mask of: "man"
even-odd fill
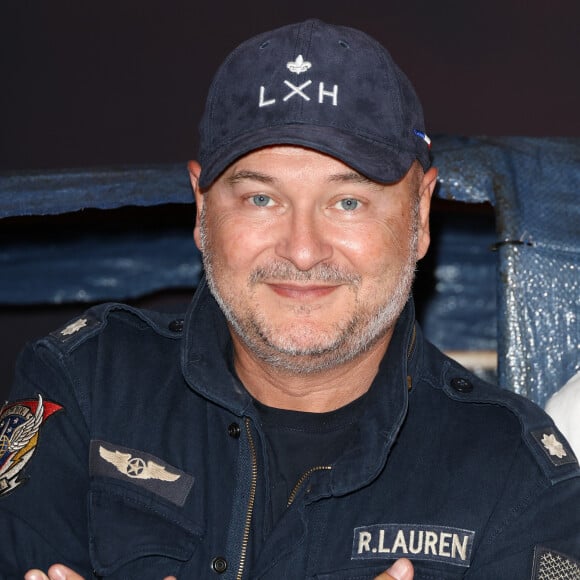
[[[548,417],[528,401],[483,383],[424,341],[409,297],[415,265],[429,245],[428,213],[437,172],[431,165],[421,108],[410,83],[381,46],[361,32],[312,20],[263,34],[239,46],[222,65],[213,82],[201,126],[200,162],[189,165],[197,207],[196,242],[202,251],[207,280],[200,285],[184,320],[113,304],[97,307],[26,350],[21,359],[11,401],[2,414],[4,440],[0,567],[5,578],[17,577],[29,568],[28,580],[43,578],[50,565],[51,578],[113,578],[234,578],[239,579],[464,578],[473,580],[578,577],[580,548],[580,480],[577,460]]]

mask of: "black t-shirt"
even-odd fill
[[[307,481],[308,477],[304,477],[312,468],[323,468],[332,465],[340,455],[347,443],[358,429],[358,422],[366,397],[365,395],[345,406],[330,412],[318,413],[284,410],[266,406],[254,399],[254,404],[258,411],[267,441],[267,455],[269,479],[271,483],[270,492],[270,526],[274,525],[287,507],[291,496]]]

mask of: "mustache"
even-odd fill
[[[319,264],[308,270],[299,270],[289,262],[275,262],[255,268],[251,273],[249,279],[251,284],[267,281],[291,282],[308,282],[315,281],[319,282],[343,284],[349,284],[357,286],[361,284],[361,276],[345,269],[339,266],[327,264]]]

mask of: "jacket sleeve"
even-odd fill
[[[54,340],[49,338],[28,346],[19,357],[9,402],[4,405],[0,418],[0,535],[2,539],[0,553],[0,579],[22,578],[25,571],[33,567],[44,569],[56,562],[63,562],[88,578],[93,576],[89,562],[86,500],[88,485],[88,430],[73,376],[65,363],[67,357],[58,348]]]
[[[512,475],[506,483],[504,493],[491,517],[485,534],[470,569],[465,578],[469,580],[487,580],[491,578],[504,578],[528,580],[571,578],[580,578],[580,476],[576,460],[565,466],[553,466],[550,473],[542,472],[536,463],[529,461],[529,454],[522,452],[512,470]]]

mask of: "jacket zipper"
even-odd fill
[[[257,459],[255,446],[250,427],[250,421],[247,417],[244,422],[248,438],[251,455],[252,468],[251,469],[252,474],[251,478],[250,493],[242,541],[242,545],[238,572],[236,578],[238,580],[242,580],[244,570],[247,556],[247,550],[249,542],[250,533],[257,486]]]
[[[409,362],[414,352],[416,344],[416,323],[413,324],[412,332],[407,351],[407,362]],[[407,390],[410,392],[413,386],[413,380],[410,374],[406,378],[407,386]]]
[[[407,352],[407,360],[410,360],[414,352],[415,347],[416,343],[416,325],[414,322],[413,326],[412,333],[409,345]]]
[[[306,471],[300,478],[294,487],[288,499],[287,504],[287,508],[291,505],[295,499],[301,487],[311,474],[316,471],[326,470],[330,470],[333,468],[330,466],[316,466],[318,467],[313,467]],[[414,323],[413,327],[411,337],[407,351],[407,360],[411,360],[410,359],[413,355],[416,344],[416,326]]]
[[[317,466],[309,469],[302,475],[292,490],[288,499],[287,504],[287,508],[291,505],[295,499],[301,487],[304,483],[310,476],[310,475],[316,471],[331,470],[333,466]]]
[[[242,542],[242,547],[238,572],[236,578],[238,580],[242,580],[247,554],[256,492],[257,482],[257,460],[255,446],[250,427],[250,420],[245,418],[245,426],[248,437],[251,454],[252,470],[250,493]],[[293,503],[300,489],[306,480],[316,471],[330,471],[333,466],[316,466],[307,470],[300,478],[292,490],[287,502],[287,508]],[[408,361],[411,357],[415,348],[416,336],[416,328],[414,324],[411,339],[407,354]]]

